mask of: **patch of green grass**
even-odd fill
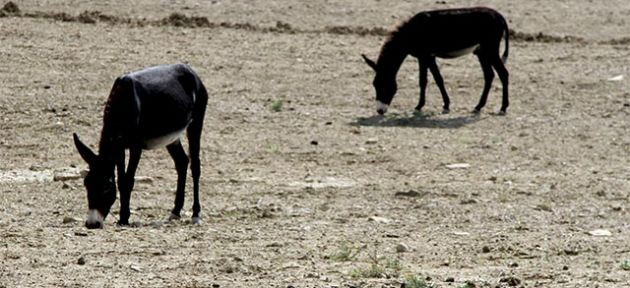
[[[339,250],[334,253],[330,255],[330,259],[334,261],[342,262],[346,262],[355,260],[358,254],[362,251],[362,247],[355,247],[346,242],[343,242],[339,248]]]
[[[621,268],[626,271],[630,271],[630,260],[626,260],[621,264]]]
[[[414,275],[410,275],[405,278],[405,288],[428,288],[432,287],[423,280]]]
[[[356,268],[351,271],[350,276],[354,278],[382,278],[387,276],[386,272],[384,267],[383,267],[377,263],[373,263],[367,268]]]
[[[369,260],[369,266],[366,268],[356,268],[351,271],[350,275],[354,278],[379,278],[394,277],[398,277],[402,269],[402,265],[399,260],[386,257],[379,257],[378,254],[377,248],[376,246],[372,252],[368,254]]]
[[[282,111],[284,100],[280,99],[273,101],[273,103],[271,105],[271,110],[274,112],[278,112]]]
[[[399,272],[402,270],[402,265],[398,259],[395,259],[384,257],[379,258],[385,262],[384,264],[385,268],[392,270],[398,273]]]

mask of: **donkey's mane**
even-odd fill
[[[394,30],[390,31],[387,36],[386,40],[381,49],[378,59],[382,59],[383,56],[388,54],[393,51],[401,49],[400,48],[401,43],[396,40],[401,40],[402,34],[404,34],[409,23],[411,19],[404,21],[397,25]]]

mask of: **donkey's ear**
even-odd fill
[[[361,55],[365,61],[372,69],[376,71],[377,67],[376,63],[370,59],[364,54],[361,54]]]
[[[78,151],[81,156],[88,164],[89,165],[91,165],[96,162],[97,158],[97,155],[88,147],[82,142],[79,139],[78,135],[75,133],[73,133],[73,137],[75,145]]]

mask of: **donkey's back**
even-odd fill
[[[127,135],[120,135],[127,140],[128,145],[132,145],[136,141],[143,141],[145,148],[153,148],[167,142],[172,138],[181,134],[195,118],[203,117],[203,110],[207,101],[207,93],[199,93],[205,90],[198,76],[187,64],[172,64],[152,67],[121,76],[116,80],[106,108],[105,118],[114,118],[112,122],[105,119],[105,123],[120,123],[116,130]],[[127,111],[114,111],[119,109]],[[195,119],[199,122],[203,119]]]

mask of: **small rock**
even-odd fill
[[[218,284],[212,284],[212,288],[220,288],[220,285]]]
[[[478,202],[478,200],[470,198],[471,199],[464,199],[459,203],[463,205],[473,204],[477,204]]]
[[[453,231],[452,234],[458,236],[467,236],[471,234],[469,232],[459,231]]]
[[[608,78],[607,80],[613,82],[622,81],[624,79],[624,75],[616,75],[616,76]]]
[[[378,141],[378,140],[374,138],[369,138],[371,139],[367,139],[365,143],[365,144],[372,145],[377,143]]]
[[[310,140],[310,144],[316,146],[318,145],[318,141],[316,140],[312,140],[311,142]]]
[[[68,181],[72,180],[81,179],[81,175],[80,171],[76,170],[63,170],[65,171],[60,171],[56,172],[53,176],[53,181]]]
[[[562,267],[562,270],[566,271],[569,270],[569,267],[566,265]]]
[[[400,243],[396,245],[396,252],[399,253],[404,253],[409,251],[410,249],[407,245],[403,243]]]
[[[514,268],[519,266],[517,262],[512,262],[508,264],[508,267],[512,267]]]
[[[455,281],[454,277],[447,277],[445,280],[445,282],[455,282]]]
[[[483,246],[482,249],[482,253],[487,253],[491,252],[491,249],[487,246]]]
[[[376,216],[370,216],[368,219],[368,221],[382,223],[389,223],[392,221],[389,219],[384,217]]]
[[[451,169],[465,169],[470,167],[471,165],[467,163],[453,163],[455,164],[450,164],[446,165],[446,168]]]
[[[78,265],[82,265],[86,264],[86,262],[85,258],[82,256],[78,258],[77,263]]]
[[[84,237],[89,235],[87,234],[89,233],[81,231],[78,231],[74,232],[74,235],[76,236],[80,236]]]
[[[412,197],[416,197],[420,196],[420,193],[414,190],[410,190],[408,191],[404,191],[396,192],[395,195],[396,196]]]
[[[603,236],[603,237],[607,236],[611,236],[612,234],[609,230],[603,229],[597,229],[595,230],[589,231],[588,234],[592,236]]]
[[[507,285],[512,286],[516,286],[520,284],[521,282],[521,280],[515,277],[511,276],[507,277],[504,277],[499,280],[500,283],[507,283]]]
[[[63,224],[66,224],[79,222],[82,220],[74,217],[66,216],[63,219]]]
[[[135,182],[138,183],[150,184],[154,182],[154,179],[152,177],[144,176],[136,176],[135,178]]]
[[[140,267],[136,265],[130,265],[130,269],[136,272],[140,272],[142,271]]]

